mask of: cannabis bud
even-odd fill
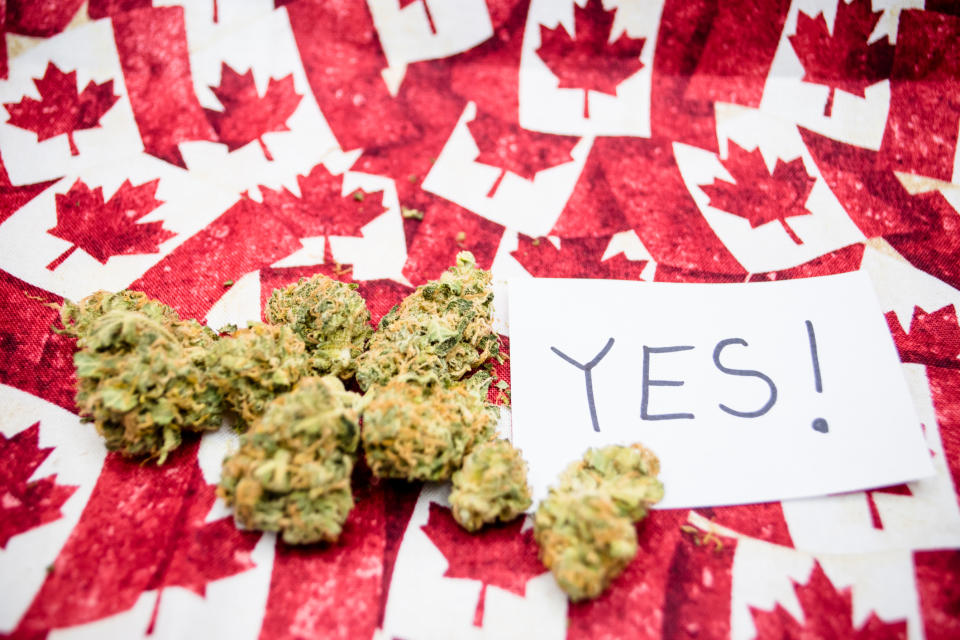
[[[663,498],[663,486],[655,477],[659,470],[659,462],[654,454],[638,443],[631,446],[612,445],[599,449],[589,449],[581,461],[571,464],[561,475],[558,486],[550,488],[548,496],[540,505],[534,518],[534,537],[540,547],[541,560],[553,573],[559,585],[573,601],[594,598],[601,594],[615,577],[619,575],[637,553],[637,539],[634,523],[646,516],[648,506]]]
[[[509,521],[521,514],[531,505],[530,491],[526,477],[526,464],[519,451],[507,440],[499,439],[479,444],[464,459],[462,468],[453,473],[452,480],[453,489],[450,496],[453,518],[467,531],[477,531],[485,524],[497,521]]]
[[[74,303],[66,299],[59,308],[62,328],[53,330],[58,333],[75,338],[79,338],[88,332],[91,326],[98,318],[112,311],[137,311],[167,327],[175,331],[180,342],[190,346],[210,346],[216,339],[216,333],[193,320],[182,320],[174,309],[159,301],[148,297],[145,293],[131,290],[122,290],[116,293],[100,290]]]
[[[116,293],[101,290],[91,294],[77,302],[66,300],[60,306],[60,321],[62,328],[54,328],[55,332],[75,338],[79,338],[89,332],[92,324],[100,317],[112,311],[137,311],[174,332],[179,342],[185,346],[209,348],[217,339],[217,333],[193,319],[182,320],[174,309],[140,291],[125,289]]]
[[[359,435],[357,404],[361,396],[345,390],[342,382],[334,376],[302,378],[294,390],[271,401],[263,414],[241,438],[239,450],[225,458],[218,492],[228,506],[234,506],[236,523],[250,529],[281,532],[284,541],[290,544],[305,544],[337,540],[353,504],[350,482]]]
[[[237,429],[244,429],[263,413],[268,403],[280,394],[290,391],[300,379],[310,374],[310,368],[303,341],[287,326],[277,326],[254,322],[249,326],[219,340],[210,353],[210,371],[212,379],[223,395],[226,405],[238,418]]]
[[[365,396],[362,410],[364,423],[362,435],[367,464],[376,476],[431,481],[447,480],[461,465],[464,457],[477,444],[493,437],[496,423],[490,407],[484,400],[487,385],[460,383],[447,387],[435,376],[422,378],[404,375],[393,379],[385,385],[371,388]]]
[[[356,291],[358,285],[339,282],[321,274],[308,278],[301,278],[299,282],[288,286],[282,290],[274,290],[267,304],[267,318],[271,324],[289,326],[305,343],[314,370],[319,374],[331,373],[345,380],[355,375],[356,359],[363,351],[373,331],[370,322],[370,314],[363,299]]]
[[[137,311],[165,326],[169,326],[180,321],[178,314],[170,307],[156,300],[150,298],[143,292],[124,290],[114,293],[100,290],[74,303],[66,299],[59,308],[62,328],[55,331],[71,337],[78,338],[87,333],[94,321],[111,311]]]
[[[221,421],[221,395],[209,379],[203,367],[206,352],[203,347],[181,342],[176,321],[164,324],[165,315],[151,317],[140,311],[113,310],[107,312],[90,322],[83,321],[74,360],[77,378],[76,402],[81,416],[94,422],[99,433],[105,438],[107,448],[131,456],[154,456],[161,465],[169,452],[180,445],[182,430],[197,431],[218,429]]]
[[[382,385],[398,374],[410,372],[419,377],[435,374],[443,384],[458,380],[498,352],[498,339],[492,328],[493,293],[490,287],[491,273],[478,269],[472,253],[462,252],[457,255],[457,264],[445,272],[440,279],[421,286],[383,317],[366,350],[360,357],[357,366],[357,382],[365,390],[376,384]]]

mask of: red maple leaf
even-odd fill
[[[325,256],[330,256],[329,236],[361,236],[363,226],[386,211],[382,201],[384,192],[366,192],[359,188],[346,196],[342,195],[343,175],[332,175],[322,164],[318,164],[306,176],[298,174],[297,181],[301,194],[299,198],[285,188],[279,192],[262,186],[263,205],[274,215],[289,226],[298,237],[326,236]]]
[[[943,307],[930,313],[915,305],[909,333],[905,333],[894,311],[886,313],[886,318],[902,361],[949,368],[960,369],[960,326],[953,304]]]
[[[486,196],[493,197],[507,170],[528,180],[532,180],[539,171],[574,160],[570,152],[579,139],[573,136],[553,135],[530,131],[486,113],[479,113],[473,120],[467,123],[470,132],[480,151],[475,161],[501,168],[501,172]]]
[[[518,240],[518,248],[510,253],[534,277],[585,278],[622,279],[637,280],[648,261],[631,261],[621,253],[603,261],[603,256],[610,242],[611,237],[561,238],[559,250],[548,238],[532,238],[520,233]]]
[[[849,4],[839,1],[832,36],[829,31],[822,11],[815,20],[802,11],[798,14],[796,34],[788,37],[805,70],[803,81],[826,85],[830,88],[824,114],[830,117],[835,90],[839,89],[864,98],[866,87],[890,76],[895,48],[885,36],[869,45],[868,41],[883,11],[872,12],[870,0],[853,0]]]
[[[476,579],[481,581],[482,585],[474,619],[474,626],[482,626],[485,594],[488,585],[496,586],[521,596],[525,596],[525,588],[528,580],[547,571],[537,558],[537,548],[532,538],[532,529],[521,532],[524,519],[520,518],[500,526],[488,526],[476,534],[468,533],[457,524],[447,508],[431,503],[428,523],[421,528],[449,562],[444,577]]]
[[[427,0],[399,0],[399,9],[402,10],[407,6],[415,3],[419,1],[422,3],[431,33],[435,34],[437,33]]]
[[[187,487],[181,519],[182,525],[170,547],[170,552],[165,566],[161,566],[144,590],[159,589],[147,633],[152,632],[159,607],[163,588],[174,586],[186,588],[204,598],[207,583],[243,572],[255,566],[250,556],[260,537],[260,532],[238,530],[229,516],[208,523],[204,521],[216,498],[216,488],[205,482],[199,467],[195,467],[190,483]]]
[[[645,43],[645,38],[632,38],[624,32],[613,42],[609,41],[616,9],[604,10],[602,0],[589,0],[584,8],[574,4],[575,36],[571,36],[561,24],[553,30],[540,24],[541,45],[535,52],[559,79],[558,88],[584,89],[584,118],[589,118],[589,90],[616,96],[616,88],[619,84],[644,66],[639,57]]]
[[[99,120],[115,103],[120,97],[113,94],[113,79],[100,84],[90,81],[82,92],[78,93],[76,70],[65,74],[51,62],[47,67],[43,78],[33,80],[41,97],[41,101],[25,95],[18,103],[3,103],[9,114],[8,122],[13,125],[37,133],[39,142],[63,134],[67,134],[71,155],[78,155],[79,151],[73,139],[73,131],[99,127]]]
[[[269,132],[289,131],[286,122],[299,105],[303,95],[296,93],[292,73],[280,79],[270,78],[266,91],[262,97],[258,93],[251,68],[241,76],[227,64],[222,62],[221,79],[219,86],[210,88],[223,106],[223,111],[204,109],[207,117],[222,142],[226,144],[229,150],[233,151],[255,140],[259,142],[267,160],[274,160],[261,137]]]
[[[700,187],[709,197],[711,206],[747,219],[752,228],[777,220],[796,244],[803,244],[801,240],[787,224],[785,218],[811,214],[805,207],[805,203],[815,183],[815,179],[807,174],[801,159],[797,158],[787,163],[778,159],[772,174],[768,171],[758,147],[749,153],[735,143],[730,141],[728,159],[722,163],[734,178],[735,183],[715,179],[713,183]]]
[[[14,536],[62,517],[60,507],[73,494],[77,487],[56,484],[56,474],[30,482],[29,478],[51,452],[53,448],[38,448],[39,422],[38,422],[9,439],[0,432],[0,549],[5,548],[7,542]]]
[[[858,629],[853,628],[852,609],[852,596],[850,587],[837,591],[816,561],[813,570],[805,586],[794,582],[794,589],[803,610],[804,623],[800,623],[778,603],[772,612],[750,607],[757,633],[756,639],[799,640],[809,638],[848,638],[853,640],[906,639],[906,620],[884,622],[873,611],[865,624]]]
[[[47,231],[51,234],[74,244],[46,267],[53,271],[79,247],[104,265],[111,256],[150,253],[158,252],[160,243],[176,235],[163,227],[160,221],[138,223],[137,221],[161,205],[155,194],[159,178],[134,187],[127,179],[109,200],[104,202],[102,186],[92,190],[79,178],[66,194],[56,194],[57,225]]]

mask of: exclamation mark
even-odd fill
[[[815,386],[816,393],[822,393],[823,389],[815,333],[811,321],[805,321],[807,330],[811,353],[813,367]],[[812,423],[812,428],[816,431],[822,433],[826,433],[830,430],[827,421],[821,417],[816,417]]]

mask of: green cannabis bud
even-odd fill
[[[59,333],[75,338],[85,335],[96,320],[111,311],[137,311],[167,327],[175,330],[180,341],[191,346],[208,346],[216,340],[216,333],[193,320],[182,320],[174,309],[159,301],[148,297],[145,293],[131,290],[122,290],[116,293],[100,290],[74,303],[66,299],[59,308],[62,328],[54,330]]]
[[[553,573],[558,584],[573,601],[595,598],[601,594],[615,577],[621,573],[637,552],[637,539],[634,524],[646,516],[648,507],[663,497],[663,486],[655,477],[659,470],[659,462],[654,454],[638,443],[631,446],[613,445],[587,451],[582,460],[572,464],[561,474],[558,486],[550,488],[548,496],[540,505],[534,518],[534,537],[540,547],[541,560]]]
[[[221,338],[210,352],[210,371],[212,379],[223,394],[226,406],[237,418],[237,429],[244,429],[263,413],[269,402],[279,395],[290,391],[300,379],[310,374],[310,366],[304,343],[288,326],[276,326],[255,322],[229,336]]]
[[[457,254],[457,263],[443,274],[440,279],[421,286],[381,319],[378,329],[373,335],[366,352],[359,357],[357,368],[357,380],[363,391],[376,384],[384,385],[396,375],[409,372],[418,377],[436,375],[443,383],[456,382],[499,351],[498,338],[492,328],[493,294],[490,286],[491,273],[477,268],[473,255],[467,251]]]
[[[305,544],[337,541],[353,503],[350,482],[359,437],[358,412],[359,395],[345,390],[342,382],[334,376],[302,378],[293,391],[273,399],[264,413],[241,438],[239,450],[225,457],[218,492],[228,506],[234,507],[236,522],[246,528],[281,532],[283,540],[289,544]]]
[[[577,486],[578,490],[602,490],[613,500],[622,514],[635,523],[647,516],[649,506],[663,498],[663,485],[657,478],[660,469],[659,462],[655,454],[638,443],[630,446],[609,446],[598,449],[589,449],[584,455],[583,459],[567,470],[568,484]]]
[[[105,439],[107,448],[128,456],[156,458],[161,465],[171,451],[181,444],[181,431],[216,430],[221,422],[221,394],[209,379],[203,366],[206,355],[206,348],[182,342],[177,333],[178,323],[164,324],[164,315],[151,317],[140,311],[112,310],[89,322],[83,321],[74,360],[77,378],[76,401],[81,417],[94,423],[98,431]]]
[[[364,425],[362,436],[367,464],[376,476],[431,481],[447,480],[461,465],[464,457],[477,444],[493,438],[496,422],[492,410],[485,401],[486,385],[460,383],[447,387],[434,376],[422,380],[405,375],[393,379],[385,385],[371,388],[365,396],[362,410]]]
[[[274,290],[267,304],[267,317],[270,323],[289,326],[305,343],[314,370],[319,374],[334,374],[345,380],[352,377],[356,370],[356,359],[363,351],[373,331],[370,322],[370,314],[363,299],[356,291],[358,285],[339,282],[321,274],[308,278],[301,278],[298,283],[289,285],[284,289]]]
[[[573,602],[597,597],[607,588],[612,580],[622,572],[637,553],[637,537],[633,522],[620,515],[614,502],[602,493],[578,495],[569,493],[551,495],[542,502],[535,515],[534,536],[541,549],[541,561],[552,571],[559,586]]]
[[[462,468],[453,473],[450,500],[454,519],[467,531],[477,531],[485,524],[497,521],[509,521],[521,514],[531,505],[531,496],[526,477],[526,464],[519,451],[507,440],[499,439],[479,444],[464,459]]]

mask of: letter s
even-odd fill
[[[766,404],[756,411],[738,411],[728,407],[721,403],[718,405],[720,409],[729,414],[737,417],[752,418],[761,416],[768,412],[774,405],[777,399],[777,389],[771,378],[759,371],[743,369],[735,369],[724,366],[720,361],[720,355],[722,350],[729,345],[736,344],[749,346],[745,340],[738,338],[732,338],[719,341],[713,353],[713,361],[716,367],[723,373],[736,376],[758,377],[769,386],[770,396]]]

